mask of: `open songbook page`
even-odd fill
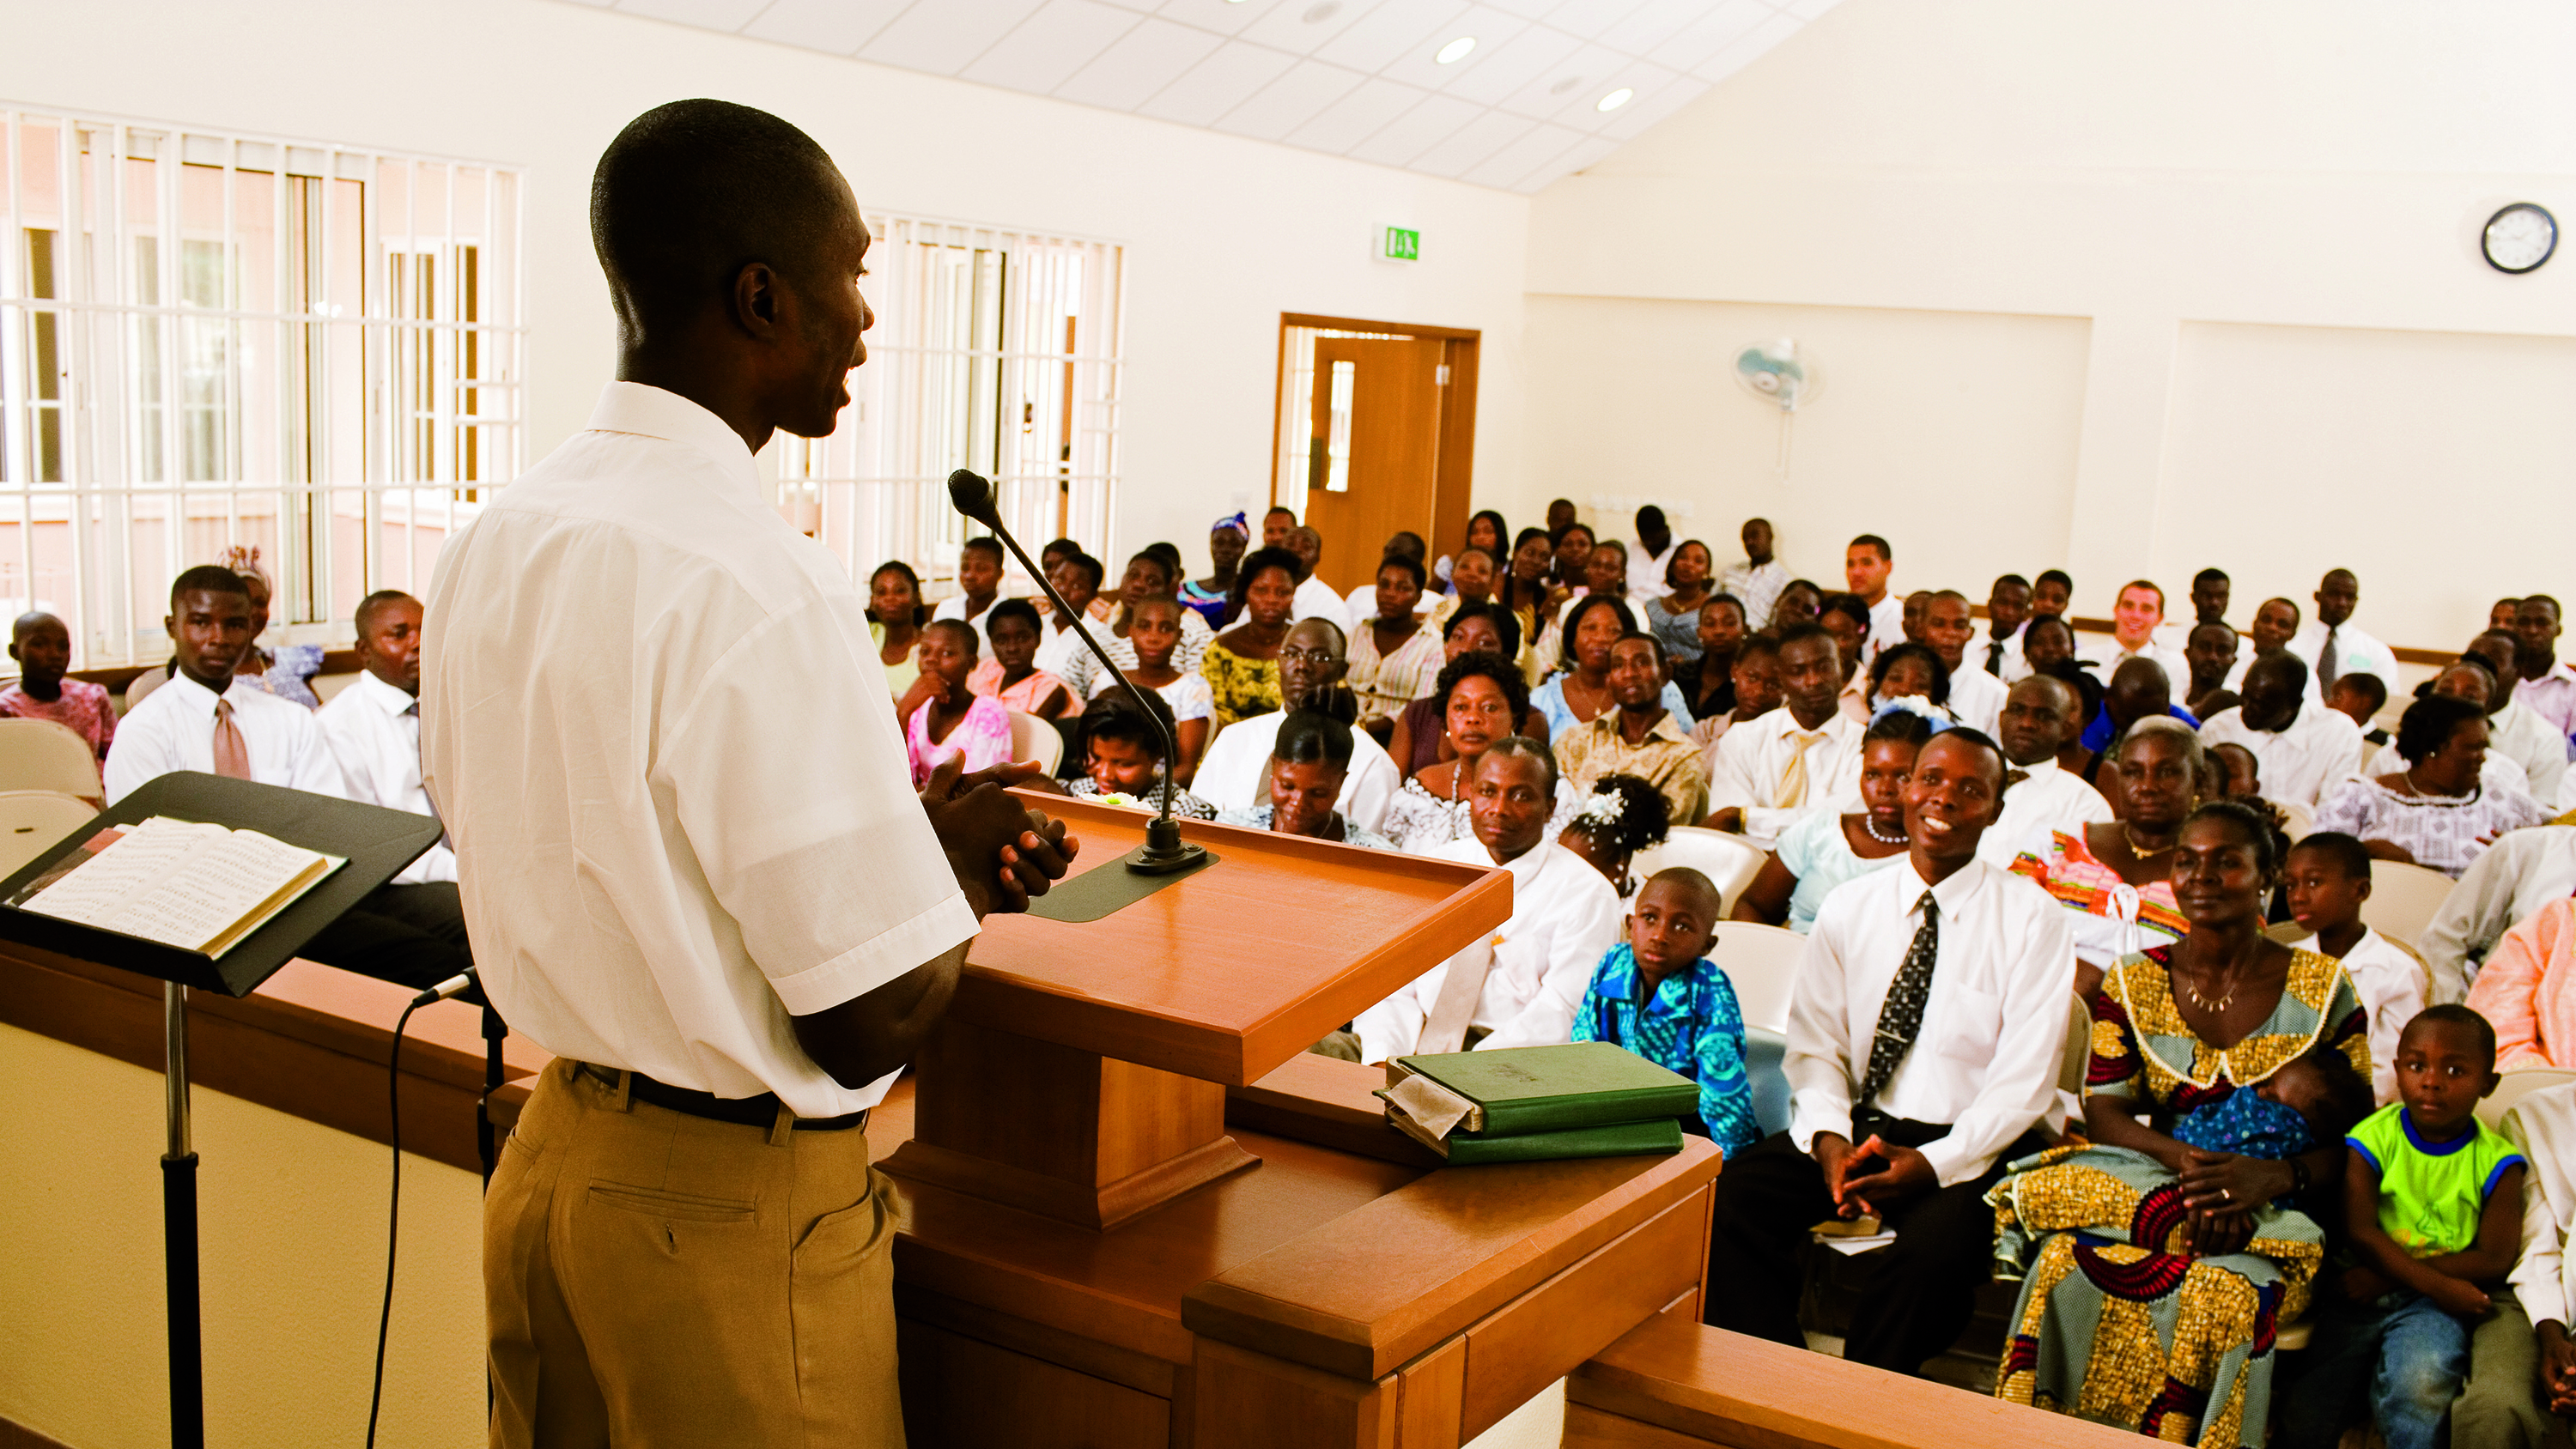
[[[103,832],[8,902],[13,907],[218,958],[346,862],[342,859],[311,851],[248,831],[155,816],[133,827]]]

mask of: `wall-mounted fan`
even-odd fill
[[[1779,446],[1775,472],[1785,482],[1789,468],[1793,415],[1815,397],[1821,382],[1821,372],[1813,354],[1802,349],[1792,338],[1741,345],[1734,354],[1735,379],[1753,396],[1779,409]]]

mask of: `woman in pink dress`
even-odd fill
[[[926,783],[937,766],[953,756],[962,756],[963,770],[972,773],[1009,761],[1011,753],[1009,710],[995,698],[974,694],[965,683],[977,663],[978,645],[973,628],[957,620],[938,620],[925,627],[917,653],[922,682],[929,687],[929,698],[913,712],[906,729],[907,749],[916,786]]]

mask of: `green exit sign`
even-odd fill
[[[1384,231],[1382,254],[1386,259],[1404,261],[1415,261],[1420,259],[1420,234],[1418,230],[1389,226]]]

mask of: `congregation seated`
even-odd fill
[[[1999,575],[1990,586],[1986,619],[1975,626],[1967,650],[1979,669],[2009,686],[2028,675],[2029,667],[2022,657],[2021,630],[2031,617],[2033,592],[2030,581],[2016,572]]]
[[[2086,750],[2098,753],[2106,749],[2111,740],[2145,717],[2167,716],[2197,730],[2201,719],[2172,703],[2169,675],[2161,662],[2142,655],[2122,661],[2106,672],[2101,704],[2086,725],[2079,741]]]
[[[1665,571],[1664,586],[1657,596],[1637,601],[1637,609],[1646,629],[1663,642],[1667,657],[1677,662],[1697,659],[1700,651],[1700,612],[1716,591],[1714,561],[1706,543],[1692,538],[1674,547]]]
[[[2037,614],[2024,625],[2021,635],[2021,655],[2024,677],[2033,674],[2059,674],[2062,666],[2074,665],[2089,678],[2093,677],[2086,663],[2077,659],[2074,630],[2061,616],[2054,614]]]
[[[1105,618],[1086,625],[1121,672],[1138,663],[1133,635],[1135,606],[1151,598],[1175,598],[1175,583],[1182,570],[1165,558],[1160,548],[1150,547],[1130,558],[1116,601]],[[1097,658],[1077,640],[1067,637],[1057,644],[1058,654],[1052,656],[1063,666],[1059,675],[1079,700],[1097,695],[1102,681]],[[1178,639],[1169,662],[1185,674],[1202,672],[1205,653],[1214,635],[1198,610],[1182,609]]]
[[[73,654],[68,627],[54,614],[35,610],[22,614],[13,622],[8,655],[20,668],[20,678],[0,689],[0,717],[41,719],[62,725],[85,740],[98,760],[105,761],[116,731],[117,715],[105,686],[65,677]]]
[[[1522,653],[1517,621],[1509,611],[1490,601],[1464,603],[1445,620],[1442,627],[1443,666],[1467,652],[1484,652],[1517,662]],[[1431,764],[1454,756],[1442,726],[1438,679],[1435,674],[1432,692],[1412,702],[1392,720],[1385,749],[1407,776]],[[1546,735],[1545,719],[1534,711],[1525,712],[1519,732],[1536,738]]]
[[[2320,691],[2330,690],[2336,680],[2349,673],[2371,673],[2384,682],[2398,678],[2395,651],[2351,622],[2360,598],[2357,577],[2351,570],[2339,568],[2326,572],[2313,596],[2317,614],[2287,642],[2286,649],[2309,665]]]
[[[1530,707],[1542,716],[1551,742],[1611,711],[1616,706],[1609,683],[1613,646],[1624,637],[1640,632],[1635,615],[1625,601],[1611,596],[1584,596],[1573,601],[1553,663],[1558,673],[1530,693]],[[1685,732],[1692,723],[1679,691],[1667,680],[1658,686],[1659,702]]]
[[[2227,684],[2246,643],[2231,626],[2219,621],[2195,623],[2187,634],[2183,652],[2188,676],[2182,703],[2185,710],[2200,720],[2242,703]]]
[[[2549,812],[2519,790],[2480,781],[2486,754],[2487,722],[2482,703],[2433,694],[2407,707],[2394,746],[2406,765],[2402,771],[2347,781],[2317,808],[2316,828],[2357,836],[2375,858],[2423,865],[2456,879],[2494,837],[2548,820]]]
[[[255,642],[268,630],[272,586],[255,547],[236,546],[227,550],[220,566],[236,574],[251,601],[252,641],[242,652],[234,672],[257,690],[312,709],[320,702],[309,683],[323,665],[325,650],[314,644],[281,644],[271,651]],[[128,711],[179,672],[176,657],[156,669],[148,670],[128,683],[125,694]]]
[[[1419,609],[1427,576],[1419,558],[1392,553],[1380,563],[1373,593],[1374,607],[1349,637],[1347,653],[1350,686],[1358,700],[1362,724],[1390,719],[1415,701],[1428,695],[1445,660],[1440,636],[1427,625]]]
[[[1731,594],[1717,593],[1702,601],[1695,618],[1696,652],[1673,665],[1673,681],[1682,696],[1686,712],[1696,723],[1728,712],[1736,705],[1732,671],[1735,657],[1748,632],[1744,605]]]
[[[1819,605],[1816,622],[1828,632],[1837,647],[1839,667],[1837,707],[1855,722],[1865,724],[1869,716],[1869,667],[1876,655],[1871,636],[1872,619],[1870,607],[1855,593],[1835,593],[1824,596]]]
[[[1408,559],[1419,566],[1423,582],[1417,596],[1427,601],[1431,592],[1427,544],[1420,534],[1407,530],[1399,530],[1387,539],[1381,550],[1381,572],[1386,561],[1400,557]],[[1371,580],[1356,587],[1343,596],[1344,607],[1356,626],[1377,618],[1381,612],[1376,601],[1376,575],[1372,575]]]
[[[1011,758],[1009,712],[997,699],[972,692],[967,683],[977,664],[979,635],[968,623],[952,618],[935,620],[925,628],[916,655],[922,677],[916,682],[921,700],[905,724],[906,745],[916,787],[926,782],[937,765],[953,756],[967,773],[984,770]]]
[[[1223,621],[1231,587],[1250,540],[1247,516],[1240,510],[1213,523],[1209,536],[1210,575],[1203,579],[1182,579],[1176,592],[1183,604],[1201,616],[1202,622],[1212,629]]]
[[[2562,893],[2505,931],[2487,954],[2467,992],[2466,1003],[2493,1024],[2498,1040],[2498,1064],[2505,1070],[2576,1067],[2576,947],[2576,904]]]
[[[1434,855],[1473,836],[1471,805],[1481,755],[1494,744],[1517,735],[1516,724],[1530,709],[1519,670],[1499,655],[1469,652],[1458,655],[1445,666],[1436,685],[1443,731],[1453,757],[1421,767],[1406,779],[1391,802],[1381,831],[1405,852]],[[1551,754],[1547,772],[1556,795],[1548,834],[1553,837],[1576,806],[1573,791],[1561,783]]]
[[[2437,695],[2475,705],[2488,721],[2487,749],[2480,766],[2478,781],[2484,789],[2508,789],[2532,796],[2546,809],[2550,803],[2539,796],[2520,761],[2494,748],[2494,699],[2499,692],[2496,677],[2483,661],[2471,655],[2466,657],[2447,666],[2417,689],[2417,699]],[[2395,737],[2385,731],[2366,730],[2365,762],[2357,778],[2370,779],[2407,769],[2407,762],[2396,746]],[[2356,679],[2369,681],[2371,676],[2351,675],[2337,681],[2336,693],[2343,694]]]
[[[2374,1100],[2382,1107],[2397,1099],[2396,1061],[2399,1035],[2407,1022],[2428,1005],[2425,963],[2412,949],[2381,934],[2361,919],[2361,907],[2371,894],[2370,856],[2359,840],[2334,831],[2314,831],[2293,844],[2284,857],[2284,888],[2290,916],[2306,934],[2285,943],[2338,960],[2349,974],[2367,1015],[2372,1068],[2370,1078]]]
[[[1107,641],[1110,637],[1091,613],[1098,600],[1105,569],[1099,560],[1077,548],[1063,554],[1047,567],[1049,583],[1064,597],[1071,611],[1055,610],[1049,600],[1031,599],[1033,607],[1042,606],[1041,641],[1032,663],[1063,681],[1078,700],[1081,696],[1081,672],[1098,669],[1097,656],[1092,652],[1091,641]]]
[[[2006,1162],[2039,1150],[2053,1119],[2075,956],[2063,916],[2046,899],[1976,859],[1981,835],[1995,820],[2005,776],[2003,756],[1982,734],[1962,728],[1938,734],[1922,747],[1906,789],[1907,861],[1856,879],[1825,899],[1798,964],[1791,1000],[1785,1068],[1792,1092],[1790,1128],[1729,1159],[1714,1185],[1705,1319],[1718,1327],[1799,1346],[1800,1246],[1818,1221],[1870,1215],[1894,1230],[1892,1245],[1853,1260],[1862,1281],[1843,1355],[1851,1361],[1910,1375],[1952,1344],[1971,1317],[1976,1289],[1989,1277],[1995,1215],[1983,1196]]]
[[[1633,630],[1611,644],[1606,683],[1614,708],[1584,723],[1559,732],[1551,742],[1559,766],[1575,793],[1588,793],[1594,781],[1613,773],[1642,778],[1662,793],[1670,819],[1693,822],[1705,814],[1707,779],[1703,754],[1664,702],[1669,689],[1662,645],[1654,635]]]
[[[999,599],[999,590],[1006,566],[1004,546],[990,536],[971,537],[961,545],[956,579],[961,592],[941,601],[933,610],[933,621],[954,621],[964,624],[977,636],[978,654],[989,654],[989,641],[985,636],[988,612]]]
[[[1809,813],[1787,829],[1732,907],[1730,919],[1782,926],[1806,934],[1826,897],[1845,882],[1894,865],[1911,848],[1905,825],[1905,791],[1920,748],[1935,732],[1933,721],[1902,707],[1891,706],[1866,728],[1861,741],[1857,811]]]
[[[1867,668],[1868,687],[1857,697],[1847,691],[1838,702],[1848,714],[1856,707],[1862,712],[1852,716],[1864,725],[1901,699],[1916,702],[1906,707],[1927,710],[1927,717],[1947,721],[1956,720],[1948,708],[1951,681],[1948,671],[1935,651],[1926,644],[1908,641],[1880,650]]]
[[[2133,660],[2149,660],[2159,665],[2167,680],[2188,678],[2188,664],[2181,651],[2165,643],[2157,636],[2164,623],[2165,603],[2163,589],[2148,580],[2135,580],[2123,585],[2116,597],[2113,612],[2113,635],[2107,640],[2096,638],[2085,642],[2078,651],[2104,679],[2113,678],[2120,667]]]
[[[1780,707],[1783,697],[1777,640],[1767,632],[1746,635],[1736,647],[1728,670],[1733,707],[1714,715],[1695,715],[1690,737],[1703,748],[1710,773],[1714,779],[1717,744],[1733,725],[1756,719]]]
[[[1347,788],[1358,738],[1347,721],[1304,709],[1280,714],[1268,761],[1266,801],[1250,808],[1220,810],[1215,817],[1218,823],[1302,836],[1377,850],[1394,850],[1393,843],[1344,817],[1336,806]]]
[[[2178,939],[2121,957],[2088,998],[2094,1025],[2083,1099],[2086,1142],[2020,1166],[1990,1194],[2000,1234],[1995,1256],[2023,1276],[1997,1384],[1998,1398],[2067,1411],[2163,1440],[2219,1445],[2261,1442],[2272,1399],[2274,1326],[2304,1312],[2324,1265],[2325,1232],[2300,1203],[2343,1187],[2343,1131],[2369,1109],[2367,1029],[2350,977],[2330,958],[2276,943],[2263,934],[2265,905],[2282,868],[2274,824],[2254,806],[2219,800],[2199,805],[2180,826],[2172,871],[2186,928]],[[2107,1306],[2138,1305],[2115,1322]]]
[[[1191,615],[1174,597],[1158,596],[1139,599],[1127,606],[1127,635],[1121,642],[1133,660],[1122,667],[1124,678],[1159,695],[1175,719],[1180,755],[1173,774],[1184,785],[1191,784],[1212,735],[1213,691],[1203,675],[1182,670],[1176,663],[1183,619]],[[1119,679],[1103,674],[1092,685],[1093,699],[1120,689]],[[997,649],[1003,621],[996,619]]]
[[[1775,555],[1775,531],[1768,520],[1757,518],[1745,520],[1738,536],[1746,557],[1723,570],[1717,584],[1718,590],[1740,600],[1749,629],[1773,628],[1783,623],[1800,622],[1813,615],[1811,601],[1808,615],[1779,620],[1774,616],[1780,594],[1796,580]],[[1811,597],[1816,593],[1814,584],[1806,585]]]
[[[1687,867],[1659,871],[1636,892],[1627,941],[1610,947],[1594,967],[1572,1024],[1572,1040],[1610,1042],[1691,1080],[1698,1086],[1697,1108],[1682,1121],[1683,1130],[1710,1139],[1731,1159],[1760,1140],[1745,1062],[1743,1013],[1728,977],[1707,955],[1718,928],[1719,892],[1703,873]]]
[[[2329,709],[2311,696],[2307,663],[2286,651],[2257,657],[2247,670],[2240,691],[2243,703],[2203,723],[2201,735],[2206,744],[2234,743],[2244,746],[2258,760],[2266,799],[2311,806],[2361,767],[2361,731],[2347,716]]]
[[[1842,676],[1840,651],[1832,634],[1810,623],[1784,630],[1777,650],[1783,701],[1781,707],[1729,728],[1717,743],[1711,772],[1709,828],[1738,832],[1766,850],[1804,813],[1841,809],[1840,802],[1856,792],[1862,725],[1841,714],[1837,702]]]
[[[1991,736],[1997,731],[2008,687],[1999,676],[1973,664],[1968,653],[1973,624],[1968,599],[1958,591],[1947,589],[1933,592],[1925,604],[1923,619],[1924,644],[1934,652],[1947,682],[1943,705],[1956,720]]]
[[[2072,686],[2054,676],[2032,675],[2009,686],[2000,719],[1998,740],[2009,769],[2001,814],[1985,835],[1979,853],[1988,863],[2007,870],[2024,851],[2044,852],[2057,832],[2079,835],[2090,825],[2112,822],[2115,813],[2099,789],[2059,762],[2060,752],[2076,738],[2082,722],[2081,697]]]
[[[2491,684],[2489,703],[2490,752],[2513,760],[2522,767],[2528,783],[2528,794],[2555,811],[2569,808],[2562,800],[2569,763],[2569,742],[2542,720],[2519,696],[2519,645],[2511,631],[2489,631],[2474,638],[2463,652],[2462,662],[2474,661],[2486,667]]]
[[[2519,600],[2513,629],[2521,649],[2516,664],[2521,677],[2515,695],[2562,737],[2576,737],[2576,671],[2556,658],[2556,644],[2561,632],[2561,608],[2554,596],[2535,594]]]
[[[1666,841],[1671,823],[1663,797],[1650,782],[1633,775],[1611,774],[1599,777],[1583,790],[1579,803],[1557,835],[1557,843],[1595,867],[1624,902],[1635,893],[1638,885],[1629,869],[1636,854]]]
[[[1278,658],[1297,610],[1299,562],[1295,554],[1266,547],[1247,556],[1239,570],[1230,604],[1231,628],[1208,642],[1197,667],[1212,689],[1215,728],[1220,731],[1240,720],[1282,708]],[[1342,612],[1337,598],[1324,618],[1343,628],[1332,616]]]
[[[1453,558],[1443,560],[1450,568],[1445,590],[1432,601],[1425,615],[1427,624],[1445,637],[1448,623],[1459,608],[1467,605],[1492,603],[1499,567],[1496,554],[1481,546],[1463,547]]]
[[[2338,677],[2326,694],[2326,702],[2329,708],[2350,718],[2363,733],[2366,756],[2390,744],[2391,735],[2376,726],[2375,719],[2388,701],[2388,688],[2378,675],[2354,672]]]
[[[897,559],[881,563],[870,579],[869,628],[890,692],[897,701],[898,718],[907,718],[926,695],[914,689],[919,678],[917,651],[923,627],[930,621],[931,609],[921,601],[921,583],[913,567]]]
[[[1810,580],[1798,578],[1783,586],[1774,600],[1771,612],[1764,627],[1778,635],[1793,625],[1818,623],[1826,592],[1822,586]]]
[[[1210,803],[1170,780],[1164,731],[1172,726],[1169,707],[1156,692],[1145,691],[1143,710],[1124,690],[1101,694],[1087,706],[1081,718],[1080,729],[1085,764],[1082,776],[1066,785],[1067,793],[1079,798],[1099,799],[1148,811],[1160,811],[1165,793],[1171,796],[1171,813],[1178,818],[1214,820],[1218,812]]]
[[[2119,818],[2085,824],[2080,831],[2059,829],[2012,861],[2010,869],[2039,885],[2067,911],[2077,958],[2077,993],[2088,995],[2106,970],[2123,957],[2177,940],[2186,930],[2173,879],[2181,831],[2206,768],[2200,736],[2169,716],[2151,715],[2132,724],[2106,751],[2102,780],[2117,796]]]
[[[1512,876],[1511,915],[1495,933],[1445,960],[1356,1017],[1350,1031],[1327,1039],[1327,1045],[1363,1063],[1380,1064],[1407,1055],[1566,1042],[1594,966],[1619,937],[1618,897],[1598,870],[1559,844],[1551,814],[1561,791],[1545,742],[1505,735],[1458,762],[1471,766],[1472,833],[1425,852],[1434,858],[1508,870]],[[1507,671],[1509,666],[1485,656],[1467,656],[1481,671]]]
[[[1272,711],[1232,723],[1213,737],[1189,786],[1220,811],[1251,811],[1268,799],[1264,778],[1286,715]],[[1356,700],[1342,683],[1347,667],[1342,636],[1327,620],[1302,621],[1291,628],[1278,660],[1282,694],[1295,709],[1337,713],[1344,706],[1351,712],[1345,724],[1356,718]],[[1334,804],[1345,819],[1373,834],[1382,834],[1388,809],[1404,778],[1395,761],[1363,730],[1354,738],[1345,783]]]
[[[1006,599],[995,605],[986,616],[986,636],[991,646],[991,656],[979,662],[967,680],[971,693],[995,698],[1012,711],[1049,719],[1070,712],[1076,702],[1062,679],[1036,666],[1035,656],[1041,641],[1042,622],[1034,607],[1024,599]]]

